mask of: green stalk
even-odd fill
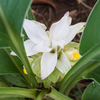
[[[48,96],[55,100],[74,100],[62,94],[56,90],[55,90],[52,86],[51,89],[50,93],[46,94],[46,96]]]
[[[38,90],[36,89],[27,89],[21,88],[17,88],[13,87],[15,88],[11,87],[13,88],[9,87],[11,88],[7,87],[4,87],[0,88],[0,98],[13,97],[26,97],[30,98],[35,99],[38,92]]]
[[[34,87],[39,87],[39,86],[35,78],[35,75],[33,73],[27,58],[25,54],[25,51],[21,51],[24,50],[23,44],[19,42],[21,41],[17,39],[18,37],[15,33],[13,29],[11,28],[9,22],[8,24],[7,18],[6,18],[4,13],[0,5],[0,16],[4,24],[5,28],[12,43],[16,50],[20,56],[22,60],[22,61],[24,64],[28,74],[31,86]],[[18,45],[21,44],[23,45]],[[25,80],[27,81],[26,78]]]
[[[45,95],[47,91],[46,89],[42,91],[37,95],[38,96],[34,99],[37,100],[42,100],[42,99]]]
[[[82,72],[83,71],[91,65],[87,65],[92,62],[90,62],[91,60],[92,59],[99,55],[100,53],[100,44],[99,44],[97,45],[90,50],[76,63],[73,67],[66,75],[59,85],[58,88],[58,90],[62,93],[66,92],[64,91],[68,89],[67,88],[73,81],[77,76],[78,78],[78,74],[79,76]]]

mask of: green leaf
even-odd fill
[[[36,95],[37,95],[38,91],[37,89],[29,89],[19,88],[15,88],[11,87],[13,88],[9,87],[11,88],[7,87],[2,87],[4,88],[0,88],[0,98],[13,97],[26,97],[30,98],[35,99]]]
[[[97,67],[93,66],[93,68],[91,68],[92,66],[90,66],[91,67],[85,70],[84,73],[85,73],[85,71],[87,72],[86,74],[82,75],[84,78],[86,78],[86,79],[91,79],[97,81],[100,84],[100,63],[98,62],[99,63]],[[90,68],[93,69],[90,71]]]
[[[45,82],[43,82],[44,87],[47,88],[51,85],[51,81],[49,79]]]
[[[19,57],[14,57],[10,55],[9,50],[10,49],[0,49],[0,74],[4,74],[13,73],[19,73],[18,69],[17,68],[19,65],[21,71],[22,69],[23,71],[23,66],[21,62],[18,58]]]
[[[51,90],[50,93],[47,93],[46,96],[48,96],[54,99],[55,100],[72,100],[72,99],[62,94],[56,90],[52,87],[51,86]]]
[[[100,18],[99,15],[100,17],[100,0],[98,0],[91,13],[90,14],[89,19],[88,17],[87,23],[82,36],[80,44],[80,54],[83,55],[84,54],[94,46],[99,43],[100,43],[100,20],[99,22]]]
[[[0,98],[0,100],[26,100],[23,98]]]
[[[71,42],[67,44],[64,48],[64,52],[71,49],[77,49],[78,51],[79,47],[79,43]]]
[[[100,100],[100,93],[99,95],[100,89],[100,84],[95,83],[97,82],[92,82],[85,90],[82,97],[82,100]]]
[[[22,74],[20,75],[22,76],[17,78],[16,82],[17,81],[20,80],[21,82],[21,77],[25,80],[27,83],[28,84],[30,84],[30,81],[29,81],[27,76],[24,74],[23,69],[23,65],[21,61],[20,61],[18,57],[10,55],[10,50],[8,49],[0,49],[0,75],[11,74]]]
[[[86,74],[92,71],[98,67],[99,65],[100,67],[100,62],[98,61],[91,61],[91,59],[99,55],[100,53],[100,45],[99,44],[97,45],[96,46],[86,53],[85,54],[77,63],[73,66],[65,76],[61,82],[60,83],[58,87],[58,89],[59,91],[68,95],[70,89],[68,88],[72,87],[71,84],[73,85],[74,81],[75,83],[80,79],[82,79],[80,78],[86,75]]]
[[[17,1],[19,0],[10,1],[12,0],[7,1],[9,0],[0,0],[0,13],[1,11],[0,18],[0,39],[1,37],[0,41],[3,43],[5,40],[6,42],[5,41],[4,46],[8,46],[6,45],[10,46],[8,45],[12,46],[12,44],[10,40],[12,40],[9,38],[14,37],[10,35],[12,33],[11,30],[11,29],[13,30],[15,34],[13,35],[16,36],[17,40],[19,40],[20,43],[18,44],[22,45],[21,41],[22,42],[20,35],[22,34],[20,34],[22,29],[22,26],[25,15],[27,11],[26,11],[28,7],[29,3],[30,5],[31,0],[24,0],[24,4],[23,5],[23,0]],[[11,33],[9,34],[5,34],[9,31]],[[2,38],[2,34],[4,35]],[[3,11],[4,15],[2,13]],[[8,22],[9,24],[6,23]]]
[[[29,4],[31,3],[31,0],[19,0],[21,1],[17,0],[13,0],[15,1],[9,0],[10,1],[6,0],[0,0],[0,6],[2,7],[3,11],[4,12],[6,17],[10,24],[10,25],[14,26],[19,33],[21,33],[22,26],[24,18],[28,9],[26,8],[29,8]]]
[[[5,83],[1,82],[0,83],[0,87],[8,87]]]
[[[40,63],[41,59],[41,56],[37,58],[31,62],[31,64],[32,70],[34,74],[40,77],[41,75],[40,70],[41,72],[41,67]]]
[[[6,43],[8,47],[9,45],[13,51],[18,55],[24,64],[25,67],[27,71],[29,77],[27,78],[26,79],[25,75],[22,75],[31,87],[36,87],[34,86],[38,87],[38,84],[35,78],[35,76],[32,71],[30,65],[26,56],[25,50],[24,48],[23,41],[21,37],[22,27],[23,21],[27,11],[30,6],[31,0],[13,0],[15,1],[11,0],[0,0],[0,38],[2,41],[3,44],[3,41],[4,43],[4,47],[5,47],[5,43]],[[6,40],[8,40],[7,42]],[[6,41],[6,42],[4,42],[4,41]],[[6,38],[7,37],[9,38]]]
[[[100,82],[100,70],[99,72],[100,68],[100,62],[98,61],[94,62],[93,62],[89,65],[88,66],[87,68],[86,68],[82,71],[81,72],[78,76],[74,78],[67,88],[66,92],[65,92],[68,96],[68,94],[70,91],[75,85],[79,80],[84,79],[89,79],[97,81],[99,84]],[[87,65],[86,64],[86,66],[87,66]]]
[[[44,97],[47,90],[44,90],[40,92],[35,99],[36,100],[44,100],[42,98]]]
[[[26,83],[22,77],[18,74],[9,74],[2,76],[9,82],[13,85],[14,85],[22,87],[28,87],[27,83]]]
[[[30,8],[26,17],[27,19],[31,20],[35,20],[35,19],[32,12],[31,7]]]
[[[51,82],[56,83],[59,78],[60,73],[58,69],[56,69],[49,75],[48,79],[49,78]]]

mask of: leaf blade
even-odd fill
[[[84,54],[94,46],[99,43],[100,43],[100,23],[99,19],[100,21],[99,15],[100,17],[100,10],[99,12],[100,6],[100,0],[98,0],[98,1],[94,7],[87,21],[87,23],[82,35],[82,38],[81,38],[79,51],[82,56]]]
[[[83,94],[82,99],[83,100],[99,100],[100,98],[99,91],[100,93],[100,84],[95,83],[97,82],[92,82],[86,89]]]

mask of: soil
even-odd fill
[[[32,10],[36,20],[40,22],[45,24],[47,27],[47,29],[49,29],[52,23],[53,23],[57,21],[68,11],[70,12],[70,16],[72,17],[72,24],[75,24],[79,22],[86,22],[87,18],[89,15],[89,14],[97,0],[33,0],[32,7],[31,5],[32,9]],[[78,34],[74,39],[75,42],[79,42],[81,35],[82,34]]]
[[[31,7],[32,7],[32,11],[34,15],[36,20],[40,22],[45,24],[45,26],[46,24],[48,31],[52,23],[56,22],[57,21],[68,11],[70,12],[70,16],[72,17],[72,24],[75,24],[79,22],[86,22],[87,18],[88,18],[89,14],[97,0],[33,0]],[[76,85],[72,90],[69,95],[69,96],[75,100],[80,100],[80,97],[76,98],[76,94],[75,96],[76,91],[79,91],[79,86],[80,88],[82,92],[82,93],[79,94],[82,95],[82,94],[84,90],[88,85],[91,81],[92,80],[81,80],[78,84],[80,85]],[[75,38],[74,37],[73,41],[78,42],[79,42],[81,37],[81,33],[79,34],[77,34]]]

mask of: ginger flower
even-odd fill
[[[80,54],[79,54],[78,50],[74,49],[70,50],[67,50],[65,53],[65,54],[69,60],[70,60],[74,61],[79,59],[80,58]]]
[[[39,25],[29,20],[25,19],[24,22],[23,26],[29,39],[24,42],[25,49],[27,54],[27,56],[31,56],[37,53],[41,52],[43,53],[41,59],[41,79],[45,79],[47,77],[54,71],[55,67],[62,73],[65,74],[68,72],[71,67],[70,63],[68,59],[63,51],[64,46],[68,44],[74,38],[76,34],[84,25],[84,23],[79,23],[75,25],[70,26],[71,22],[71,18],[67,16],[69,16],[69,12],[68,12],[57,22],[52,24],[52,25],[49,31],[49,34]]]

